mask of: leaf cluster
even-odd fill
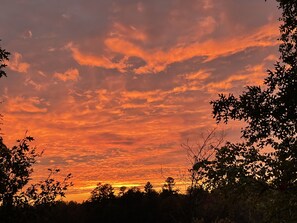
[[[1,48],[1,45],[0,47],[0,79],[3,76],[7,76],[5,70],[4,72],[4,68],[8,65],[4,64],[6,63],[4,62],[9,60],[9,57],[10,53],[6,51],[7,50]]]

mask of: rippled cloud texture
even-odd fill
[[[37,139],[35,143],[40,150],[45,148],[45,152],[36,168],[36,178],[42,178],[48,167],[59,167],[64,173],[73,172],[75,185],[70,192],[70,199],[82,200],[87,198],[89,192],[99,181],[119,185],[142,185],[149,180],[158,186],[168,175],[178,179],[189,167],[185,151],[179,146],[188,139],[193,142],[197,141],[200,134],[212,128],[216,125],[212,117],[209,101],[215,99],[218,93],[229,92],[240,93],[246,84],[261,85],[267,68],[271,68],[278,55],[278,20],[279,14],[275,1],[249,0],[121,0],[50,0],[6,0],[1,2],[0,27],[1,45],[12,53],[7,69],[8,77],[0,79],[0,94],[3,101],[0,111],[4,116],[2,129],[6,143],[11,145],[27,131]],[[226,132],[232,138],[239,127],[225,126]]]

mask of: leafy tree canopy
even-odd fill
[[[90,201],[95,202],[99,202],[99,203],[115,197],[114,194],[114,189],[111,184],[106,184],[98,183],[94,190],[91,193]]]
[[[215,148],[215,157],[211,159],[200,159],[193,167],[192,171],[196,171],[200,177],[210,190],[223,193],[237,199],[244,197],[244,201],[256,209],[262,209],[264,214],[261,218],[265,222],[296,222],[297,218],[295,211],[297,207],[297,104],[297,1],[285,0],[277,0],[282,11],[280,30],[281,34],[280,39],[281,43],[279,47],[280,58],[274,65],[274,70],[267,70],[267,75],[262,86],[247,86],[244,92],[238,96],[220,94],[218,99],[211,102],[213,109],[213,115],[217,122],[227,123],[231,120],[245,121],[246,125],[241,131],[243,142],[239,143],[233,143],[229,142],[221,148]],[[249,222],[254,222],[250,218]]]
[[[248,86],[244,92],[237,98],[232,94],[227,95],[219,94],[219,99],[211,102],[213,106],[213,114],[218,123],[222,121],[226,123],[231,119],[245,121],[247,125],[242,131],[242,136],[245,141],[241,144],[235,144],[229,143],[222,151],[218,152],[218,159],[222,158],[222,162],[230,162],[237,163],[235,172],[238,176],[240,171],[243,176],[251,176],[257,179],[260,179],[268,183],[278,190],[285,190],[297,187],[297,83],[297,47],[296,43],[297,39],[297,1],[278,0],[282,13],[280,30],[281,34],[281,44],[279,48],[281,55],[279,60],[275,64],[274,70],[268,70],[268,76],[265,78],[263,86]],[[267,153],[259,152],[264,148],[273,148],[273,153]],[[234,180],[238,180],[237,176],[231,174]]]
[[[54,170],[49,169],[50,173],[46,180],[41,182],[29,185],[28,184],[31,179],[31,175],[33,172],[33,165],[36,163],[37,159],[41,154],[36,153],[35,148],[30,147],[30,142],[34,141],[33,137],[28,136],[23,139],[17,141],[18,145],[8,148],[3,142],[3,140],[0,136],[0,204],[5,207],[34,205],[32,206],[47,204],[53,204],[58,197],[65,197],[65,192],[72,184],[69,180],[72,174],[68,174],[63,181],[56,181],[53,176],[61,170],[57,169]]]

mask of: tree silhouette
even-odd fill
[[[17,141],[19,145],[13,146],[10,150],[3,142],[3,140],[0,136],[0,202],[4,207],[9,208],[13,206],[25,206],[32,205],[34,206],[44,204],[52,204],[56,201],[57,197],[65,197],[65,192],[72,183],[70,182],[71,174],[67,175],[62,182],[56,181],[52,176],[60,171],[57,169],[55,170],[49,169],[50,173],[47,179],[38,183],[32,184],[29,186],[28,184],[31,179],[31,175],[33,172],[33,166],[36,162],[37,158],[42,154],[37,154],[35,148],[30,147],[30,142],[34,141],[33,137],[28,136],[23,139]]]
[[[145,193],[148,194],[152,193],[154,191],[153,186],[149,181],[145,184],[144,189]]]
[[[179,191],[175,189],[174,190],[175,185],[175,181],[174,178],[170,177],[166,177],[168,178],[166,179],[164,184],[162,188],[162,193],[165,194],[172,195],[170,194],[175,194]]]
[[[0,79],[3,76],[7,76],[6,73],[3,68],[4,68],[8,65],[4,64],[6,63],[4,62],[9,60],[9,57],[10,53],[6,51],[7,50],[1,48],[1,45],[0,47]]]
[[[0,136],[0,201],[4,206],[8,207],[13,205],[15,201],[19,191],[29,182],[30,176],[33,171],[32,165],[36,162],[36,158],[38,155],[35,150],[35,148],[30,148],[28,143],[34,139],[31,137],[26,137],[22,140],[18,140],[18,146],[13,146],[10,150],[3,142],[3,140]]]
[[[121,186],[119,189],[118,197],[119,196],[123,196],[125,193],[127,189],[127,187],[125,186]]]
[[[68,180],[70,180],[72,176],[70,173],[65,177],[63,181],[58,181],[54,179],[54,175],[60,172],[60,170],[58,169],[48,169],[49,173],[48,177],[43,181],[41,181],[38,183],[30,185],[25,192],[21,193],[22,194],[18,197],[21,199],[18,200],[19,204],[23,204],[27,205],[27,204],[35,206],[40,205],[45,205],[54,204],[58,197],[62,198],[65,197],[65,193],[68,189],[69,186],[73,186],[73,183]]]
[[[4,69],[7,65],[6,66],[5,61],[8,61],[9,59],[9,57],[10,53],[6,51],[7,50],[1,48],[1,44],[0,47],[0,79],[2,76],[6,76],[6,73]],[[2,121],[3,117],[1,113],[0,115],[0,121],[1,121]],[[1,124],[2,124],[1,122],[0,123]],[[0,129],[1,131],[1,127]]]
[[[216,148],[215,159],[211,161],[207,160],[201,160],[194,168],[203,168],[207,182],[211,189],[218,188],[220,189],[225,188],[225,192],[236,189],[240,189],[240,195],[251,193],[244,193],[242,189],[257,192],[257,196],[264,193],[269,193],[270,201],[264,205],[269,206],[271,214],[269,221],[274,222],[278,222],[286,218],[290,221],[297,218],[294,211],[297,207],[296,203],[297,199],[297,85],[297,1],[277,0],[282,13],[280,30],[281,34],[280,38],[281,42],[279,49],[281,56],[274,66],[274,70],[268,70],[268,75],[264,81],[263,86],[247,86],[245,91],[238,98],[232,94],[226,95],[220,94],[219,99],[211,102],[213,106],[213,115],[217,122],[223,122],[228,123],[230,119],[242,121],[246,122],[246,127],[241,131],[243,140],[243,143],[228,143],[222,148]],[[268,152],[269,148],[273,152]]]
[[[201,164],[212,160],[217,148],[218,148],[223,144],[224,140],[224,132],[218,133],[216,128],[209,131],[205,134],[205,133],[201,134],[199,141],[194,145],[190,145],[188,140],[186,143],[181,144],[182,147],[186,152],[192,167],[190,170],[189,168],[191,184],[188,191],[191,196],[193,192],[198,189],[198,190],[202,189],[205,179],[205,170]]]
[[[91,193],[90,201],[94,202],[98,202],[99,203],[115,197],[114,194],[114,189],[110,184],[106,184],[98,183],[94,190]]]
[[[224,121],[226,124],[230,119],[246,121],[247,125],[242,131],[242,136],[246,141],[242,144],[228,144],[225,149],[226,153],[231,153],[236,156],[235,159],[239,161],[238,157],[243,157],[242,161],[245,165],[249,164],[253,170],[248,174],[270,183],[275,189],[282,190],[286,190],[297,186],[297,96],[297,47],[296,43],[297,39],[297,1],[291,1],[279,0],[279,8],[283,10],[281,21],[284,23],[280,26],[282,44],[278,47],[281,54],[280,61],[276,62],[274,71],[269,70],[268,75],[265,79],[263,87],[257,86],[248,86],[245,92],[237,98],[231,94],[228,96],[222,94],[218,100],[211,102],[214,116],[218,122]],[[259,151],[266,147],[270,147],[274,149],[273,153],[267,153],[263,155]],[[265,171],[261,166],[265,165]]]

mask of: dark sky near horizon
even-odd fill
[[[8,77],[0,79],[0,94],[3,101],[0,111],[4,116],[2,130],[5,142],[10,145],[27,132],[36,138],[35,144],[40,150],[45,148],[45,153],[36,167],[35,179],[43,178],[48,167],[57,167],[62,169],[62,173],[73,173],[75,186],[70,190],[69,199],[83,200],[87,198],[91,189],[99,182],[110,183],[116,186],[142,186],[147,180],[159,186],[166,176],[171,176],[177,179],[190,168],[185,152],[179,145],[189,139],[193,145],[198,139],[200,135],[215,127],[217,123],[212,119],[210,101],[216,99],[218,93],[232,92],[239,95],[246,85],[261,85],[267,68],[271,68],[278,57],[278,20],[279,14],[275,0],[251,0],[120,0],[1,0],[0,27],[1,46],[12,53],[7,70]],[[218,127],[225,130],[229,140],[239,137],[240,123]]]

